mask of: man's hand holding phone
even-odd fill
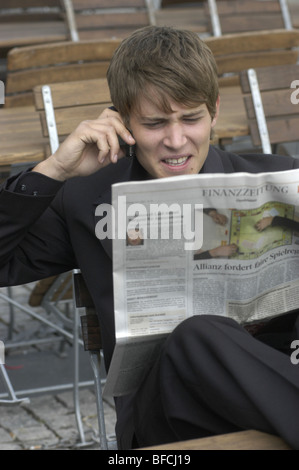
[[[126,154],[126,149],[120,145],[120,140],[129,146],[133,146],[136,142],[126,127],[118,112],[108,108],[103,111],[97,120],[88,120],[81,122],[77,128],[68,136],[55,153],[37,165],[33,170],[60,181],[63,181],[76,176],[86,176],[95,172],[111,163],[115,163]]]

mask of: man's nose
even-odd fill
[[[184,132],[184,127],[178,123],[177,123],[167,126],[165,130],[165,136],[163,141],[164,145],[170,148],[174,149],[178,149],[183,147],[187,141],[187,139]]]

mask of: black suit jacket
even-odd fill
[[[95,234],[95,209],[99,204],[111,202],[111,185],[116,182],[147,179],[148,176],[136,159],[132,161],[124,157],[116,165],[112,164],[91,176],[73,179],[61,184],[32,172],[22,174],[9,180],[0,190],[0,286],[23,284],[76,268],[80,268],[94,301],[98,313],[102,331],[106,367],[109,368],[115,342],[114,323],[112,268],[112,240],[99,241]],[[268,156],[255,154],[240,156],[211,147],[205,163],[201,171],[205,173],[223,173],[246,172],[252,173],[287,170],[299,167],[299,160],[286,157]],[[116,405],[118,418],[117,432],[120,448],[130,448],[133,429],[132,416],[132,407],[133,397],[124,397],[117,399]]]

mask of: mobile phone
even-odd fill
[[[128,158],[132,158],[136,155],[135,148],[135,144],[133,145],[128,145],[120,136],[119,138],[119,142],[120,146],[124,148],[125,152],[125,156]]]

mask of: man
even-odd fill
[[[299,161],[286,157],[253,155],[237,156],[210,146],[210,136],[216,123],[220,104],[217,80],[217,68],[211,52],[196,34],[160,27],[147,27],[137,31],[120,45],[113,58],[107,74],[114,109],[106,109],[97,120],[82,122],[53,155],[29,171],[11,178],[3,185],[0,195],[0,284],[4,286],[28,282],[80,267],[96,306],[102,330],[106,365],[108,369],[115,342],[112,273],[112,249],[110,240],[99,241],[95,235],[95,209],[99,204],[111,202],[111,185],[116,182],[139,180],[189,174],[276,171],[297,168]],[[280,435],[294,448],[299,448],[299,375],[288,354],[267,344],[271,335],[255,338],[234,321],[214,315],[195,316],[181,323],[168,338],[155,364],[135,396],[127,396],[116,399],[118,444],[120,449],[150,445],[252,428]],[[119,136],[137,154],[132,160],[124,158],[125,152],[119,143]],[[292,335],[297,315],[291,314],[281,327]]]

